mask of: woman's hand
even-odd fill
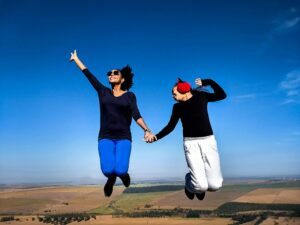
[[[144,140],[148,143],[151,143],[157,140],[157,137],[150,132],[146,131],[144,136]]]
[[[195,84],[198,86],[202,86],[202,80],[200,78],[196,78],[198,79],[195,79]]]
[[[74,61],[74,60],[78,59],[77,52],[75,49],[74,52],[71,52],[70,62]]]
[[[74,61],[76,64],[80,69],[81,70],[87,69],[86,68],[86,67],[81,61],[78,57],[77,55],[77,51],[75,49],[74,52],[71,52],[70,62]]]

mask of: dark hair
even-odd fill
[[[134,73],[133,75],[132,68],[128,65],[127,65],[120,70],[122,77],[125,81],[121,84],[121,88],[123,91],[128,90],[132,87],[133,83],[133,79]]]

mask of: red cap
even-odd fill
[[[191,85],[187,82],[181,81],[179,78],[178,80],[177,87],[177,91],[182,94],[184,94],[190,91],[191,89]]]

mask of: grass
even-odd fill
[[[90,210],[88,213],[100,215],[110,215],[114,213],[114,209],[113,208],[109,208],[106,204],[105,206],[102,206],[98,208]]]
[[[166,192],[182,190],[184,189],[184,185],[154,185],[154,186],[136,187],[132,187],[125,189],[123,193],[141,193],[158,192]]]
[[[175,195],[167,196],[167,200],[170,197],[173,201],[168,202],[167,206],[176,207],[182,203],[184,208],[188,208],[184,198],[183,192],[176,194],[173,189],[165,189],[169,186],[165,184],[143,183],[145,184],[131,185],[139,191],[159,191],[157,192],[133,193],[120,193],[123,191],[119,190],[118,194],[121,194],[110,199],[106,199],[103,197],[97,197],[97,193],[89,191],[89,188],[97,190],[99,187],[88,187],[88,191],[81,193],[78,188],[86,188],[85,186],[73,187],[30,190],[30,195],[23,195],[28,192],[19,191],[15,193],[12,192],[4,193],[7,198],[0,198],[0,211],[5,211],[32,212],[48,205],[60,203],[57,199],[57,194],[65,196],[63,193],[67,193],[67,197],[65,201],[70,203],[69,207],[72,207],[72,202],[81,207],[92,199],[92,204],[85,209],[89,211],[87,212],[103,215],[112,214],[121,212],[128,213],[136,211],[153,210],[155,206],[150,206],[151,202],[162,199],[171,193],[175,193]],[[287,188],[291,189],[300,187],[300,180],[297,181],[271,181],[263,183],[237,184],[226,185],[221,188],[220,192],[215,194],[217,196],[217,200],[231,201],[232,199],[227,198],[232,197],[232,193],[241,193],[241,195],[259,188]],[[173,186],[180,186],[180,183],[174,182]],[[160,209],[162,203],[157,205],[156,208]],[[196,202],[195,208],[201,208]],[[68,195],[74,192],[74,197]],[[214,203],[215,197],[210,200]],[[222,199],[225,195],[226,199]],[[205,204],[205,208],[209,205]],[[179,195],[179,200],[176,199]],[[151,187],[148,190],[147,187]],[[95,196],[97,199],[95,202]]]
[[[298,181],[294,181],[284,182],[285,181],[270,183],[266,183],[250,184],[226,185],[221,188],[222,192],[226,192],[231,191],[229,192],[236,191],[251,191],[260,188],[299,188],[300,186],[300,180],[296,180]]]
[[[140,185],[131,185],[137,192],[142,191],[146,188],[149,187],[150,192],[152,187],[156,189],[154,190],[159,192],[130,193],[123,193],[112,201],[104,205],[90,211],[92,213],[104,215],[116,213],[118,212],[129,213],[136,211],[139,209],[145,210],[145,205],[150,203],[152,201],[161,198],[167,194],[175,191],[168,190],[170,191],[165,191],[165,185],[161,185],[161,191],[159,190],[159,186],[153,185],[144,184]],[[289,181],[287,182],[283,181],[280,182],[265,183],[251,184],[245,184],[225,185],[220,191],[226,195],[227,192],[229,194],[235,192],[239,192],[246,193],[254,190],[258,188],[300,188],[300,181]]]
[[[144,208],[145,204],[146,204],[153,200],[157,198],[159,198],[166,194],[168,192],[152,192],[150,193],[125,193],[119,196],[114,200],[105,205],[95,209],[91,210],[90,213],[102,214],[111,214],[120,211],[127,213],[129,213],[134,211],[140,208]]]

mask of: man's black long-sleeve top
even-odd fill
[[[207,109],[207,103],[221,100],[226,98],[226,94],[224,91],[217,83],[210,79],[202,79],[202,85],[205,86],[210,85],[214,92],[215,93],[209,93],[202,91],[192,90],[192,97],[186,101],[179,102],[173,105],[172,114],[169,123],[156,135],[157,139],[160,139],[167,135],[174,130],[179,119],[181,119],[182,124],[183,128],[183,137],[202,137],[212,135],[213,133],[210,122]]]

